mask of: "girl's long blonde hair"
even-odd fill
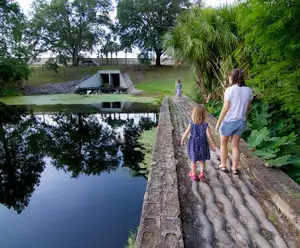
[[[204,105],[203,104],[200,104],[196,105],[193,109],[192,113],[192,117],[191,117],[193,122],[198,125],[206,121],[207,113]]]

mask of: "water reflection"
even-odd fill
[[[64,113],[35,115],[23,107],[13,107],[0,104],[0,203],[21,213],[28,205],[35,187],[39,185],[41,175],[45,167],[45,157],[56,169],[71,173],[72,177],[76,178],[80,175],[98,175],[102,172],[109,172],[116,169],[121,165],[130,168],[135,176],[144,176],[140,171],[139,164],[144,158],[143,149],[138,140],[143,130],[147,130],[155,126],[156,114],[151,114],[147,117],[129,118],[134,116],[127,114],[98,114]]]

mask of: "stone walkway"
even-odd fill
[[[170,106],[171,112],[171,117],[174,129],[173,138],[175,153],[175,158],[178,160],[177,169],[181,215],[184,243],[186,248],[207,247],[235,247],[239,248],[244,247],[278,248],[293,247],[300,247],[300,238],[294,237],[298,232],[293,233],[293,229],[280,213],[275,208],[271,209],[267,209],[267,215],[264,208],[261,204],[252,194],[251,188],[256,187],[246,179],[250,177],[245,170],[240,176],[228,174],[217,170],[219,162],[219,149],[215,152],[211,152],[211,160],[207,162],[206,170],[207,182],[192,182],[187,175],[190,170],[190,163],[187,158],[186,149],[179,146],[181,137],[189,123],[193,103],[186,100],[179,100],[172,98]],[[282,233],[279,233],[278,227],[281,229]]]
[[[241,148],[240,175],[231,175],[217,170],[219,163],[219,150],[211,153],[211,160],[206,163],[206,171],[207,179],[206,183],[192,181],[188,176],[190,165],[186,152],[186,147],[181,147],[180,140],[189,122],[192,109],[195,104],[187,99],[164,98],[160,112],[157,135],[153,155],[153,163],[145,194],[141,220],[137,237],[137,248],[241,248],[247,247],[252,248],[300,248],[300,187],[283,173],[278,170],[273,170],[265,167],[262,161],[249,153],[246,142],[241,140]],[[209,114],[208,121],[213,131],[217,145],[220,140],[214,130],[216,119]]]

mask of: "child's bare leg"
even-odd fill
[[[196,163],[195,162],[191,162],[191,170],[193,174],[196,174]]]
[[[204,173],[205,167],[205,163],[203,161],[199,161],[200,167],[200,174],[203,173]]]

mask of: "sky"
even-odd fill
[[[236,0],[205,0],[206,5],[209,6],[216,7],[220,5],[223,5],[227,3],[232,3]],[[30,7],[33,1],[34,0],[16,0],[20,5],[24,11],[25,14],[28,14],[30,10]],[[137,50],[132,54],[128,54],[128,58],[132,57],[133,58],[137,57],[138,50]],[[111,15],[111,18],[114,19],[116,14],[116,11],[113,11]],[[120,58],[125,57],[124,53],[122,52],[120,52],[118,56]],[[47,55],[48,58],[51,55]],[[114,3],[116,2],[113,0],[113,4]]]

